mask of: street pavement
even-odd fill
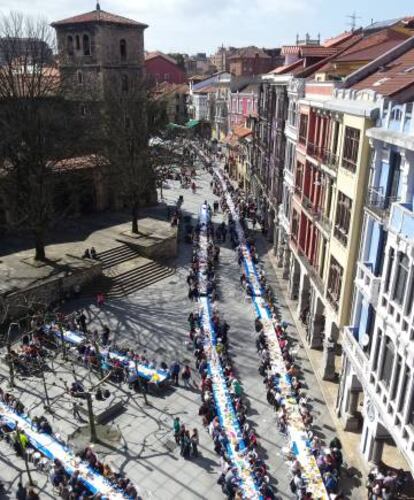
[[[110,423],[122,433],[121,443],[95,446],[100,456],[111,465],[124,472],[138,486],[143,497],[160,500],[221,499],[223,495],[217,481],[219,473],[219,461],[207,432],[202,427],[198,411],[200,400],[197,375],[190,389],[173,388],[165,393],[148,396],[149,405],[145,405],[141,395],[132,392],[125,386],[111,388],[126,399],[125,411]],[[187,317],[193,306],[187,297],[186,279],[191,259],[191,245],[185,244],[181,236],[176,264],[176,274],[121,300],[108,301],[102,309],[86,301],[70,302],[70,310],[85,308],[91,330],[108,325],[117,342],[124,342],[140,352],[145,349],[149,358],[170,363],[175,359],[194,368],[193,356],[189,346]],[[219,292],[218,310],[230,325],[229,343],[237,374],[243,385],[249,404],[248,418],[257,432],[261,455],[268,465],[272,483],[276,485],[280,498],[293,498],[288,485],[290,479],[288,465],[284,463],[281,448],[287,444],[285,437],[278,432],[274,413],[266,400],[266,393],[262,378],[258,372],[259,361],[253,338],[254,311],[251,304],[246,304],[239,283],[240,272],[234,251],[226,244],[222,249],[217,271]],[[72,380],[72,367],[66,363],[56,362],[56,373],[47,375],[47,386],[55,405],[56,415],[50,417],[52,426],[65,436],[71,434],[77,425],[71,414],[71,404],[63,389],[63,380]],[[289,329],[297,344],[297,360],[301,367],[313,411],[317,432],[328,441],[335,433],[334,425],[325,406],[318,384],[293,327]],[[181,194],[184,198],[183,211],[196,221],[201,203],[206,199],[211,205],[214,198],[209,187],[210,177],[204,172],[199,171],[196,195],[171,181],[168,189],[164,188],[164,199],[169,204],[174,203]],[[174,442],[171,423],[176,415],[189,428],[198,428],[200,432],[200,457],[184,460]],[[24,462],[14,458],[14,451],[0,441],[1,478],[10,492],[15,491],[20,470],[24,470]],[[40,380],[18,380],[16,394],[22,396],[32,415],[43,414],[41,406],[44,390]],[[37,475],[38,484],[42,488],[42,498],[56,497],[45,477]],[[270,282],[274,279],[270,262],[265,256],[262,261]],[[76,367],[78,375],[93,384],[91,373]],[[7,368],[0,365],[1,387],[6,386]],[[260,234],[257,247],[265,254],[268,247]],[[361,498],[361,491],[349,489],[349,498]],[[289,312],[280,297],[285,318],[293,325]],[[346,487],[355,488],[355,484],[347,479]],[[223,214],[218,214],[213,221],[221,222]]]

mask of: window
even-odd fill
[[[126,75],[122,75],[121,80],[121,90],[124,92],[128,92],[129,88],[128,76]]]
[[[73,55],[74,51],[73,46],[73,38],[72,36],[68,36],[67,39],[67,51],[69,55]]]
[[[80,39],[79,35],[76,35],[76,50],[80,50]]]
[[[122,61],[125,61],[127,57],[127,49],[126,42],[123,38],[121,41],[120,39],[120,56]]]
[[[359,144],[360,138],[360,130],[352,127],[347,126],[345,129],[345,134],[343,156],[342,166],[351,171],[355,173],[358,159]]]
[[[391,279],[391,275],[393,267],[395,253],[393,248],[390,248],[389,253],[388,263],[384,287],[384,291],[388,293],[389,289]]]
[[[78,71],[77,74],[77,80],[79,85],[82,85],[83,83],[83,73],[80,71]]]
[[[343,194],[342,192],[338,191],[338,200],[337,205],[335,225],[334,232],[334,236],[346,246],[347,244],[351,218],[352,206],[352,200]]]
[[[407,365],[404,365],[404,373],[402,382],[402,386],[398,403],[398,412],[402,412],[404,408],[405,404],[407,400],[407,392],[410,376],[410,370]]]
[[[303,144],[306,144],[307,135],[308,121],[308,116],[304,114],[300,114],[299,134],[299,142]]]
[[[411,274],[411,282],[406,305],[406,315],[409,316],[411,315],[414,298],[414,270],[412,267]]]
[[[164,81],[169,81],[170,79],[170,75],[169,73],[165,73],[164,76]]]
[[[297,163],[296,169],[295,184],[295,193],[299,195],[301,195],[302,191],[303,177],[303,173],[304,165],[298,162]]]
[[[392,298],[397,304],[402,305],[404,300],[406,287],[407,285],[409,269],[409,260],[408,256],[400,252],[399,251],[397,263],[397,268],[395,280],[395,286],[393,291]]]
[[[300,218],[298,213],[296,210],[292,210],[292,221],[291,225],[292,231],[291,236],[292,234],[292,239],[296,242],[297,242],[299,233],[299,220]]]
[[[328,287],[327,296],[330,301],[335,308],[338,309],[341,291],[342,282],[343,274],[343,269],[333,256],[331,256],[328,278]]]
[[[384,356],[382,366],[380,380],[383,381],[386,388],[389,388],[390,383],[392,374],[392,370],[394,358],[394,347],[392,342],[390,338],[386,336],[385,343]]]
[[[90,40],[88,35],[86,34],[84,35],[83,36],[83,52],[85,56],[89,56],[90,54]]]
[[[397,359],[396,372],[392,389],[391,398],[391,400],[395,400],[398,391],[399,385],[399,380],[401,372],[402,364],[402,358],[401,356],[397,354]]]

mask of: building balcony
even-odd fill
[[[339,160],[338,155],[335,154],[325,148],[324,147],[322,154],[322,163],[329,168],[333,170],[337,171],[338,167],[338,164]]]
[[[414,218],[413,207],[412,203],[395,203],[392,207],[390,217],[389,225],[389,229],[403,237],[410,240],[414,240]]]
[[[357,338],[359,332],[357,327],[350,326],[346,326],[344,329],[343,341],[342,342],[343,349],[346,355],[351,362],[361,382],[363,382],[363,380],[368,381],[370,372],[369,361],[358,341]]]
[[[330,303],[335,311],[337,312],[339,308],[339,304],[340,296],[334,291],[328,288],[327,293],[327,298]]]
[[[312,143],[308,143],[307,146],[306,151],[307,149],[307,154],[316,159],[320,159],[322,155],[322,148],[318,145]]]
[[[306,269],[309,276],[321,295],[323,296],[324,288],[322,279],[319,274],[319,268],[317,265],[313,265],[309,260],[307,256],[299,246],[297,246],[297,251],[300,260]]]
[[[356,283],[358,287],[363,293],[375,309],[377,307],[381,283],[381,277],[377,276],[373,273],[372,264],[368,262],[357,262],[357,272]]]
[[[348,232],[350,231],[337,224],[336,224],[334,228],[334,235],[336,239],[338,239],[346,248],[348,241]]]
[[[367,207],[371,212],[382,220],[388,218],[389,216],[392,203],[399,201],[400,198],[398,197],[385,196],[383,192],[383,188],[370,187],[368,190],[366,204]]]

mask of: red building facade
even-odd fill
[[[145,56],[145,68],[146,74],[153,78],[155,83],[170,82],[168,83],[182,84],[187,82],[186,74],[177,64],[175,60],[165,54],[158,52],[150,53]]]

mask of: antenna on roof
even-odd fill
[[[354,11],[351,15],[345,16],[350,19],[350,20],[351,21],[346,24],[351,27],[351,32],[355,31],[356,27],[357,20],[362,18],[360,17],[362,16],[357,16],[356,12]]]

